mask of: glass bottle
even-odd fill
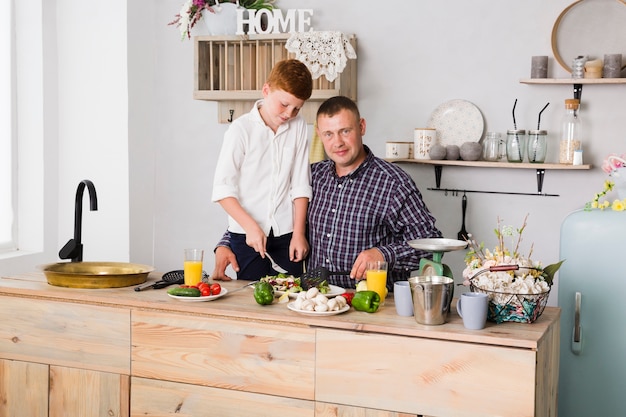
[[[507,158],[508,162],[513,162],[518,163],[523,162],[525,151],[525,146],[524,148],[526,131],[519,129],[513,130],[507,130],[507,137],[506,148]]]
[[[582,125],[579,113],[579,99],[566,99],[565,104],[566,112],[563,119],[561,137],[559,147],[559,163],[572,165],[574,161],[574,152],[578,150],[582,150]]]
[[[484,140],[483,147],[483,159],[486,161],[498,161],[500,158],[502,152],[500,148],[501,144],[501,134],[496,132],[487,132]]]
[[[545,162],[546,155],[547,149],[547,130],[530,130],[528,139],[527,154],[528,161],[531,163],[541,163]]]

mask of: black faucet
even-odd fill
[[[90,205],[90,211],[97,211],[97,197],[94,184],[89,180],[84,180],[79,183],[76,194],[75,205],[74,238],[68,241],[59,252],[59,257],[62,259],[71,259],[71,262],[82,262],[83,258],[83,246],[81,241],[82,227],[82,202],[85,186],[87,187],[89,193]]]

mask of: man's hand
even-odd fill
[[[236,258],[234,254],[230,248],[225,246],[219,246],[215,251],[215,267],[210,277],[215,280],[228,281],[232,279],[225,273],[227,267],[231,265],[233,269],[237,272],[239,271],[239,266],[237,262]]]
[[[361,280],[366,278],[366,271],[368,262],[381,261],[385,261],[385,260],[381,252],[376,248],[370,248],[372,249],[365,250],[360,253],[354,263],[352,269],[349,276],[353,279]]]

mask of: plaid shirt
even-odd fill
[[[334,272],[349,271],[360,252],[375,247],[380,250],[388,264],[391,275],[388,285],[397,280],[407,279],[407,272],[418,269],[421,257],[432,257],[432,253],[419,251],[410,247],[407,242],[413,239],[442,237],[441,233],[435,226],[435,219],[428,210],[414,182],[407,173],[400,168],[376,157],[365,147],[367,154],[366,160],[350,175],[337,177],[333,161],[327,160],[312,164],[312,177],[313,195],[308,208],[308,233],[311,250],[307,263],[307,271],[319,267],[325,267]],[[346,276],[332,276],[329,283],[346,288],[355,288],[356,282]],[[217,246],[229,246],[229,236],[227,231]]]
[[[350,271],[356,258],[361,251],[375,247],[380,250],[389,265],[392,281],[406,279],[406,271],[418,269],[420,258],[433,254],[418,251],[410,247],[406,242],[414,239],[440,237],[441,233],[435,226],[435,219],[428,210],[414,182],[407,173],[398,167],[376,157],[365,147],[367,154],[366,160],[351,174],[341,177],[336,176],[334,163],[329,160],[318,162],[312,166],[312,176],[313,196],[310,202],[308,212],[309,241],[311,250],[307,266],[308,270],[323,266],[332,271]],[[335,276],[331,278],[331,284],[349,288],[355,286],[355,281],[346,276]]]

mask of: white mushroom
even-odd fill
[[[339,310],[339,307],[336,299],[333,298],[333,299],[328,300],[327,307],[328,305],[328,310],[331,311]]]
[[[311,288],[306,292],[306,298],[308,299],[312,299],[316,297],[319,293],[319,290],[315,287]]]
[[[344,296],[339,295],[334,298],[336,301],[339,308],[337,309],[341,309],[347,305],[347,301]]]
[[[301,309],[305,311],[314,311],[315,305],[315,303],[310,300],[304,300],[302,304]]]
[[[318,305],[323,304],[327,304],[328,300],[328,298],[323,294],[319,293],[313,300]]]
[[[314,310],[317,312],[325,312],[329,310],[328,305],[326,304],[319,304],[315,306]]]

